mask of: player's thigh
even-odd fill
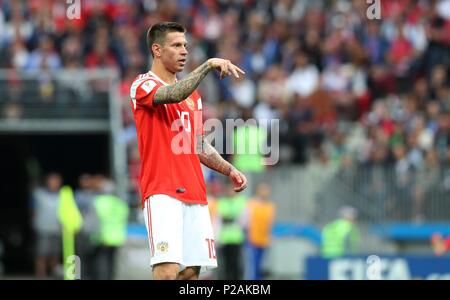
[[[143,212],[148,234],[151,259],[151,264],[154,265],[167,262],[172,263],[182,263],[183,235],[183,210],[181,202],[171,197],[164,195],[155,195],[146,200]]]

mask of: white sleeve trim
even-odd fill
[[[136,80],[132,85],[130,89],[130,96],[134,106],[134,109],[136,109],[136,98],[137,90],[140,86],[146,93],[146,95],[150,94],[151,92],[157,84],[152,80],[148,78],[144,78],[142,79]]]

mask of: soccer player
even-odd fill
[[[188,53],[184,27],[177,23],[166,22],[153,25],[147,33],[147,46],[153,58],[152,66],[150,71],[137,77],[130,88],[131,104],[137,129],[138,143],[142,166],[140,180],[143,210],[148,233],[154,279],[198,279],[201,267],[212,268],[217,267],[213,232],[207,204],[205,184],[200,163],[230,178],[237,193],[244,190],[247,184],[247,178],[232,165],[222,158],[214,148],[204,138],[201,119],[202,101],[196,89],[204,77],[212,70],[219,70],[221,79],[229,75],[237,77],[244,72],[228,60],[217,58],[209,59],[181,80],[177,80],[176,73],[181,72],[185,65]]]

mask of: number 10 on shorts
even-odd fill
[[[214,245],[214,240],[212,239],[207,238],[205,239],[208,245],[209,258],[212,259],[216,259],[216,255]]]

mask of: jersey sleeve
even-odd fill
[[[163,86],[161,83],[153,79],[149,78],[144,79],[136,80],[132,85],[130,89],[130,96],[133,103],[134,110],[135,109],[140,106],[152,108],[153,106],[153,102],[154,96],[159,87]]]

